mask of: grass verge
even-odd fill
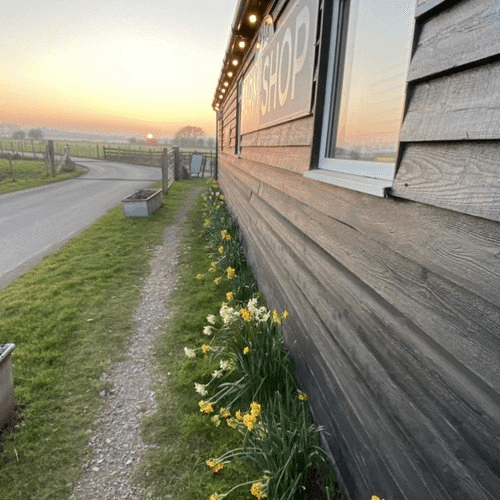
[[[65,180],[81,175],[83,170],[78,164],[73,172],[60,172],[54,177],[51,176],[50,172],[47,168],[46,162],[42,160],[22,159],[4,159],[0,158],[0,172],[4,177],[0,182],[0,194],[22,190]]]
[[[88,439],[93,427],[97,413],[103,402],[98,394],[105,386],[99,375],[109,370],[113,362],[121,358],[133,324],[133,313],[138,301],[142,282],[149,270],[148,263],[155,245],[160,242],[166,227],[173,222],[176,210],[183,204],[189,191],[205,181],[190,181],[173,183],[162,208],[148,218],[124,218],[121,207],[117,207],[64,247],[0,292],[0,343],[11,342],[17,344],[13,356],[15,389],[17,401],[23,408],[20,422],[2,444],[0,455],[0,495],[2,500],[47,499],[69,498],[73,481],[80,475],[86,456]]]
[[[146,440],[157,446],[146,455],[139,471],[138,478],[148,492],[148,498],[162,499],[191,500],[195,498],[208,498],[215,488],[226,491],[236,484],[255,476],[251,466],[237,460],[230,470],[217,477],[206,467],[205,460],[210,456],[218,456],[226,451],[239,445],[240,440],[233,430],[227,427],[216,428],[208,418],[197,411],[199,397],[194,390],[194,382],[204,376],[205,365],[185,362],[184,347],[197,342],[206,322],[207,313],[216,310],[224,299],[227,287],[217,286],[211,279],[201,282],[194,277],[200,273],[205,273],[211,261],[203,233],[203,201],[200,197],[193,206],[183,227],[178,268],[180,284],[169,300],[170,317],[167,328],[158,341],[155,351],[161,382],[155,388],[158,411],[146,420],[143,435]],[[231,499],[248,499],[248,493],[236,491]]]

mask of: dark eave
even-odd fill
[[[239,0],[231,28],[231,33],[226,50],[222,66],[221,73],[216,90],[212,106],[217,111],[225,99],[227,90],[231,85],[235,77],[238,73],[261,23],[264,14],[273,0]]]

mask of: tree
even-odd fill
[[[28,133],[28,137],[33,140],[37,140],[39,141],[43,139],[43,133],[41,129],[37,128],[38,129],[30,129]]]
[[[18,131],[13,132],[12,137],[12,139],[21,140],[25,139],[26,135],[24,131],[22,131],[18,130]]]
[[[198,139],[204,137],[205,133],[202,128],[193,126],[186,126],[177,131],[175,138],[177,145],[182,146],[195,146]]]

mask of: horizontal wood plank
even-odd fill
[[[310,169],[310,159],[311,151],[310,147],[299,146],[295,147],[242,147],[241,152],[241,158],[254,162],[264,163],[271,166],[290,171],[299,173],[303,173]]]
[[[308,146],[312,145],[313,121],[312,116],[278,125],[274,127],[246,134],[242,136],[242,147],[255,146],[265,147],[276,146]]]
[[[405,147],[400,166],[395,178],[391,194],[398,197],[417,201],[493,220],[500,221],[500,143],[478,142],[443,144],[409,144]]]
[[[500,139],[500,61],[420,84],[411,89],[409,96],[409,103],[403,122],[400,138],[402,142]]]
[[[408,72],[407,80],[411,81],[425,77],[500,54],[500,10],[497,3],[492,0],[474,0],[457,3],[426,22],[422,26]]]

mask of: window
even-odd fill
[[[392,185],[398,148],[398,140],[405,99],[405,83],[413,36],[414,0],[407,2],[400,0],[340,0],[335,3],[329,46],[325,93],[318,161],[318,169],[307,172],[306,176],[345,187],[383,196],[386,189]]]

